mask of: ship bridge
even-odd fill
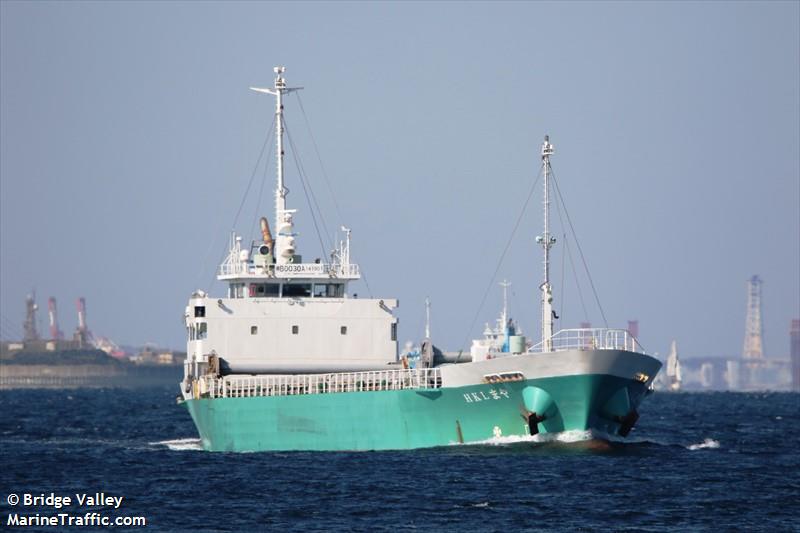
[[[346,230],[347,237],[332,254],[330,262],[323,262],[318,259],[311,263],[303,263],[300,255],[293,255],[288,262],[275,262],[270,247],[254,241],[249,249],[242,246],[241,236],[232,235],[228,255],[218,269],[217,279],[229,283],[228,298],[265,297],[316,297],[339,298],[346,296],[346,283],[360,279],[360,270],[358,265],[349,261],[350,231]]]

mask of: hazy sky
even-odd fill
[[[62,329],[71,334],[75,326],[74,299],[87,297],[89,328],[122,344],[184,345],[183,308],[195,288],[223,291],[212,276],[272,120],[273,98],[248,91],[250,85],[272,85],[273,65],[286,65],[288,84],[304,86],[301,98],[337,203],[328,191],[296,97],[287,99],[286,120],[330,231],[344,223],[353,229],[353,258],[363,266],[373,296],[400,298],[400,341],[422,336],[425,295],[433,299],[433,339],[445,349],[456,349],[498,315],[502,293],[494,286],[482,310],[478,308],[540,165],[542,135],[549,133],[556,149],[552,164],[610,325],[638,318],[644,348],[664,354],[675,338],[683,355],[740,355],[744,333],[746,280],[755,273],[764,278],[763,308],[767,355],[787,355],[789,319],[800,316],[800,9],[798,2],[321,3],[0,2],[0,287],[3,339],[21,330],[25,294],[35,287],[41,308],[51,294],[60,302]],[[541,230],[541,187],[537,188],[497,277],[512,281],[511,311],[527,334],[537,338],[541,258],[533,239]],[[292,158],[287,157],[288,204],[298,208],[299,250],[309,259],[322,254]],[[561,291],[563,243],[554,248],[556,307],[566,328],[586,319],[571,273]],[[251,239],[256,214],[272,219],[273,157],[259,207],[256,203],[264,172],[261,168],[236,228]],[[578,273],[590,322],[603,324],[584,276]],[[353,290],[368,295],[362,281]]]

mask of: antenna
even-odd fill
[[[352,230],[344,226],[341,226],[341,231],[345,233],[346,238],[344,246],[341,254],[340,261],[343,267],[349,267],[350,261],[350,250],[351,234]]]

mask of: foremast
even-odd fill
[[[552,351],[553,323],[554,314],[552,304],[553,300],[552,287],[550,281],[550,250],[557,240],[550,232],[550,175],[551,171],[550,162],[550,157],[554,152],[554,147],[549,141],[549,136],[545,135],[541,150],[544,186],[543,204],[544,210],[544,230],[543,235],[537,237],[536,241],[543,247],[544,280],[540,286],[541,296],[541,321],[542,351],[547,352]]]

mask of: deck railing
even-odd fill
[[[431,368],[321,374],[242,376],[234,375],[221,377],[203,376],[197,381],[195,396],[215,398],[231,398],[320,394],[417,389],[437,389],[442,387],[440,368]]]
[[[642,347],[634,336],[624,329],[594,328],[561,329],[550,338],[552,351],[577,350],[622,350],[645,353]],[[545,342],[543,341],[529,348],[528,352],[545,352]]]

